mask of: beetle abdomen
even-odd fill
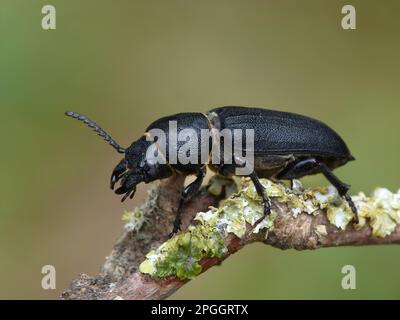
[[[217,116],[216,121],[221,130],[225,128],[230,130],[239,129],[243,130],[248,129],[254,129],[254,151],[255,155],[272,154],[279,154],[308,155],[326,157],[334,157],[343,158],[343,160],[349,160],[353,158],[350,153],[348,148],[342,138],[333,130],[325,124],[320,121],[304,116],[292,113],[256,108],[238,107],[228,106],[214,109],[209,112],[210,118]]]

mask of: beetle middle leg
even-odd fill
[[[269,199],[265,194],[265,188],[260,181],[257,173],[253,170],[248,176],[252,181],[255,187],[257,194],[261,197],[263,204],[263,216],[254,224],[256,225],[262,221],[271,211],[271,207]],[[224,164],[219,168],[219,173],[223,175],[228,175],[233,174],[235,167],[243,167],[247,164],[242,158],[234,154],[233,157],[235,164]]]
[[[199,172],[198,172],[195,180],[183,189],[177,211],[173,227],[173,231],[169,234],[170,239],[175,233],[177,233],[180,228],[181,222],[181,216],[183,208],[184,203],[190,199],[200,188],[202,184],[204,177],[206,173],[206,166],[204,166],[200,168]]]
[[[254,224],[256,225],[262,221],[271,211],[271,207],[270,204],[269,199],[265,194],[265,187],[263,186],[255,172],[253,171],[249,176],[253,183],[255,187],[257,194],[262,198],[263,206],[263,211],[264,215]]]

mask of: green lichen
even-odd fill
[[[249,225],[253,227],[250,232],[257,233],[264,229],[273,230],[277,214],[273,208],[270,215],[260,222],[256,224],[263,216],[263,208],[261,199],[249,179],[242,179],[239,184],[239,191],[233,194],[221,203],[219,208],[210,207],[209,211],[198,213],[195,218],[196,223],[188,228],[185,232],[177,235],[146,255],[146,260],[138,267],[142,273],[161,278],[171,276],[183,279],[192,279],[202,271],[200,261],[206,258],[222,258],[229,252],[224,241],[231,232],[239,238],[243,238]],[[320,212],[320,209],[327,209],[327,215],[330,222],[337,227],[343,229],[353,220],[354,215],[348,205],[338,194],[335,188],[331,186],[322,188],[304,189],[299,181],[295,181],[293,190],[282,183],[263,179],[261,181],[265,188],[266,195],[272,200],[286,203],[295,217],[299,214],[309,214],[314,215]],[[400,190],[396,195],[385,189],[377,189],[370,198],[362,194],[352,197],[359,211],[359,222],[355,228],[360,228],[368,222],[372,228],[374,236],[383,237],[391,233],[400,221]],[[212,193],[220,191],[221,182],[213,181],[214,187],[210,188]],[[327,234],[326,227],[321,225],[317,230],[318,235],[322,237]]]
[[[255,227],[252,231],[256,233],[265,228],[272,229],[277,213],[272,210],[271,214],[260,223],[255,226],[256,222],[260,220],[263,216],[263,207],[261,204],[261,199],[258,195],[252,183],[249,180],[245,179],[241,181],[240,191],[232,195],[221,203],[220,208],[211,208],[206,212],[201,212],[196,215],[195,219],[197,223],[189,228],[183,233],[177,235],[146,255],[146,259],[139,267],[141,272],[149,274],[155,277],[164,277],[173,276],[183,279],[189,279],[194,277],[201,272],[201,268],[200,261],[205,258],[222,258],[227,254],[228,248],[226,247],[225,240],[228,234],[233,232],[239,239],[245,235],[247,224]],[[277,184],[267,180],[263,180],[266,190],[267,195],[272,199],[285,199],[286,187],[281,184]]]
[[[231,178],[216,174],[212,177],[210,179],[208,183],[208,189],[207,189],[209,193],[215,196],[220,196],[224,193],[225,193],[225,197],[229,197],[230,196],[238,191],[237,185],[233,179]]]
[[[144,214],[143,211],[138,208],[137,208],[133,211],[125,211],[121,219],[125,222],[124,229],[128,231],[139,231],[142,226],[147,220],[147,219]]]

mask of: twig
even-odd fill
[[[197,225],[161,246],[167,239],[172,226],[184,178],[177,176],[163,181],[150,191],[148,199],[139,211],[148,219],[139,231],[124,231],[105,263],[100,274],[94,278],[83,274],[73,281],[68,289],[62,295],[62,299],[163,299],[171,295],[193,277],[192,271],[204,272],[209,268],[218,264],[249,243],[260,242],[282,249],[294,248],[298,250],[313,249],[324,247],[356,245],[400,244],[400,201],[399,194],[385,194],[385,189],[378,191],[382,193],[370,198],[364,196],[354,197],[359,208],[359,226],[348,223],[350,211],[343,209],[343,203],[337,203],[337,199],[330,189],[323,191],[291,191],[279,184],[270,183],[269,187],[272,193],[274,219],[266,220],[263,226],[254,227],[251,222],[258,219],[257,214],[250,212],[246,219],[240,221],[243,208],[236,210],[239,200],[248,205],[254,200],[251,188],[247,182],[241,186],[241,192],[222,204],[219,210],[210,210],[207,215],[197,216]],[[183,274],[168,266],[162,271],[160,262],[168,263],[168,259],[179,246],[184,247],[185,234],[190,234],[190,240],[196,250],[195,240],[203,237],[210,239],[219,234],[223,243],[208,251],[200,249],[200,257]],[[198,212],[207,211],[209,206],[217,207],[221,197],[212,195],[204,188],[185,206],[182,230],[186,230]],[[146,258],[146,253],[155,249],[149,262],[153,270],[142,270],[152,275],[142,273],[138,267]],[[189,252],[186,258],[191,259],[194,254]],[[159,277],[161,271],[168,276]],[[215,218],[201,219],[206,216]],[[212,237],[206,232],[213,232]]]

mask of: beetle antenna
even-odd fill
[[[100,136],[106,141],[120,153],[125,153],[125,149],[123,148],[114,140],[103,130],[96,123],[89,119],[87,117],[76,112],[69,111],[65,111],[65,115],[76,119],[83,122],[95,131]]]

